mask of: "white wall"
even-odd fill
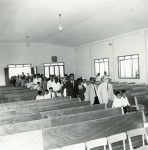
[[[32,42],[30,47],[27,47],[25,43],[0,43],[0,85],[4,85],[5,84],[4,69],[9,64],[23,64],[30,63],[34,66],[37,66],[39,74],[40,73],[44,73],[43,64],[44,63],[50,63],[51,61],[51,56],[57,56],[59,62],[65,62],[65,72],[68,73],[75,73],[75,51],[74,49],[70,47],[53,45],[40,43],[37,44]]]
[[[99,58],[109,58],[109,70],[113,81],[117,81],[122,82],[120,81],[127,82],[131,82],[144,83],[142,82],[148,83],[148,34],[148,29],[146,28],[144,29],[143,29],[132,32],[122,35],[102,40],[103,41],[98,41],[90,43],[74,48],[76,49],[77,63],[79,66],[76,72],[79,72],[79,70],[82,70],[81,74],[83,74],[85,78],[89,79],[90,75],[94,76],[94,59]],[[139,54],[140,77],[140,79],[119,79],[118,76],[118,68],[117,57],[120,56],[125,55],[129,55],[132,54]],[[89,73],[85,74],[82,72],[85,71],[86,73],[86,69]],[[91,65],[91,69],[88,70],[87,67]],[[83,63],[79,61],[83,61],[84,57],[86,59]]]

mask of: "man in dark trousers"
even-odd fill
[[[74,74],[70,74],[69,76],[69,80],[63,85],[62,90],[62,94],[63,92],[63,91],[66,87],[67,96],[70,96],[72,98],[77,98],[78,96],[78,85],[76,80],[74,80]]]

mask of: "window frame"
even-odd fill
[[[43,63],[44,71],[44,77],[45,75],[45,66],[46,68],[45,64],[47,64],[47,67],[54,66],[58,66],[59,74],[60,72],[59,66],[63,66],[63,76],[65,73],[65,63],[63,62],[56,62],[54,63]],[[64,64],[62,65],[58,65],[58,63],[59,64],[62,63]],[[50,68],[49,70],[49,77],[50,75]],[[55,74],[55,68],[54,70],[54,76]],[[50,65],[52,64],[57,64],[55,65]],[[60,74],[59,75],[61,78]]]
[[[97,58],[95,59],[94,59],[94,73],[96,77],[97,73],[96,75],[95,63],[97,63],[95,61],[98,60],[98,61],[102,59],[103,59],[103,63],[106,62],[108,62],[108,75],[110,75],[110,73],[109,69],[110,71],[109,66],[109,58]],[[100,71],[100,62],[99,64],[99,73]],[[104,61],[104,59],[108,59],[108,61]]]
[[[139,59],[139,54],[131,54],[131,55],[127,55],[117,56],[118,70],[118,78],[121,79],[140,79],[140,70]],[[123,61],[124,60],[131,60],[135,59],[131,57],[135,55],[137,55],[138,57],[138,71],[139,77],[138,78],[134,77],[133,76],[133,60],[131,64],[132,66],[132,71],[131,69],[132,75],[132,77],[121,77],[121,65],[120,61],[122,61],[118,58],[123,57],[124,57]],[[127,58],[129,56],[131,58],[129,59],[125,59],[126,56]]]
[[[16,67],[20,65],[21,67],[30,67],[30,69],[32,68],[32,64],[30,63],[29,64],[8,64],[7,67],[8,68],[8,73],[9,73],[9,68],[19,68],[19,67]],[[11,65],[15,67],[11,67]],[[12,78],[9,76],[9,78]],[[24,66],[27,65],[27,66]],[[10,74],[9,74],[10,75]]]
[[[18,65],[22,65],[22,67],[32,67],[32,64],[9,64],[8,63],[7,68],[13,68],[15,67],[10,67],[8,66],[14,65],[16,67]],[[25,66],[26,65],[28,66]]]

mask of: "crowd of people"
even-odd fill
[[[85,79],[83,77],[79,77],[76,81],[73,73],[68,75],[69,74],[65,74],[64,77],[60,78],[60,77],[53,75],[49,75],[49,79],[40,74],[32,75],[27,74],[27,76],[25,76],[23,72],[21,76],[19,76],[15,77],[15,81],[13,77],[13,81],[9,82],[16,86],[20,86],[36,90],[38,91],[38,95],[36,96],[36,100],[53,98],[56,97],[63,97],[68,96],[72,98],[79,98],[81,102],[82,101],[90,101],[91,106],[92,105],[105,103],[109,108],[114,107],[112,108],[119,107],[123,107],[130,106],[130,105],[126,96],[126,92],[125,90],[121,91],[113,91],[113,87],[111,83],[110,84],[111,78],[106,74],[108,73],[104,72],[104,76],[100,78],[98,73],[96,77],[91,77],[89,82],[87,84]],[[98,81],[98,84],[96,84],[96,81]]]

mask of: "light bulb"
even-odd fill
[[[63,30],[63,28],[61,24],[59,24],[58,29],[61,33]]]

